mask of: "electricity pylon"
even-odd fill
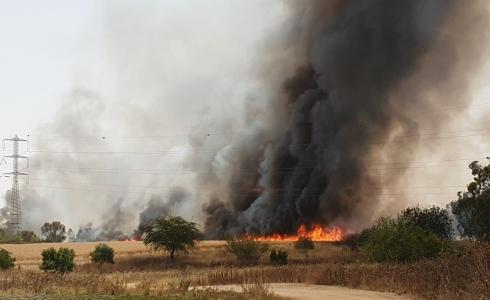
[[[8,228],[11,233],[16,234],[21,230],[22,226],[22,213],[20,201],[20,197],[18,181],[18,176],[27,176],[28,174],[20,172],[19,171],[18,159],[29,159],[25,156],[19,155],[19,142],[28,142],[28,140],[22,139],[21,140],[17,135],[13,138],[3,140],[3,148],[5,151],[5,142],[8,141],[13,143],[13,155],[8,156],[4,156],[4,158],[12,158],[13,162],[13,171],[9,173],[4,173],[4,175],[12,175],[12,187],[10,195],[7,200],[8,218]]]

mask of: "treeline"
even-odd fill
[[[27,230],[21,231],[17,233],[12,233],[7,230],[9,229],[0,228],[0,243],[37,243],[44,242],[53,243],[62,242],[66,240],[70,235],[73,235],[70,228],[67,232],[65,225],[58,221],[44,223],[40,229],[41,233],[41,237],[35,234],[35,232]]]
[[[354,250],[361,250],[365,252],[371,261],[379,262],[388,261],[408,262],[426,258],[436,257],[443,251],[452,251],[457,245],[453,243],[454,237],[453,223],[449,211],[438,207],[421,208],[417,206],[403,210],[395,217],[385,217],[378,220],[375,225],[347,238],[344,242]],[[490,242],[490,165],[484,166],[475,161],[469,165],[473,176],[473,181],[468,184],[467,191],[458,193],[458,200],[451,202],[448,206],[457,221],[456,228],[462,238],[472,241],[486,244]]]

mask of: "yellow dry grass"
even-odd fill
[[[98,243],[77,243],[14,245],[0,245],[13,253],[21,267],[0,273],[0,299],[3,292],[8,296],[14,291],[21,293],[75,293],[82,292],[106,294],[117,294],[134,293],[144,295],[159,295],[170,290],[186,290],[190,286],[203,286],[227,284],[266,283],[280,282],[289,283],[307,283],[325,285],[335,285],[374,290],[404,293],[423,299],[489,299],[490,291],[490,247],[471,243],[435,259],[406,264],[375,264],[367,262],[362,253],[351,251],[347,248],[326,243],[317,243],[305,263],[303,253],[299,252],[289,243],[273,243],[272,247],[285,249],[289,254],[289,264],[285,266],[274,266],[269,263],[268,255],[265,255],[257,266],[249,266],[237,265],[235,258],[226,251],[225,242],[202,242],[198,249],[187,255],[179,255],[175,262],[170,261],[167,254],[150,252],[141,242],[108,242],[116,251],[116,263],[100,268],[88,262],[88,254]],[[39,271],[40,251],[51,246],[58,247],[62,246],[72,248],[77,252],[77,265],[74,272],[63,276]]]
[[[64,247],[73,249],[76,254],[76,263],[82,263],[87,262],[89,254],[99,242],[66,242],[64,243],[46,243],[24,244],[2,244],[0,247],[12,253],[12,255],[17,259],[16,263],[22,268],[32,269],[37,267],[41,260],[41,252],[45,249],[52,247],[57,248]],[[117,256],[121,257],[138,254],[151,254],[151,251],[140,241],[107,241],[109,242],[104,242],[113,248]],[[220,246],[224,245],[225,241],[204,241],[199,244],[199,249],[205,249],[211,247]]]
[[[69,242],[67,243],[47,243],[25,244],[8,244],[0,245],[0,247],[5,249],[10,252],[20,261],[28,259],[40,259],[40,255],[43,250],[52,247],[56,248],[65,247],[70,248],[75,250],[77,256],[86,256],[93,250],[98,243],[96,242],[85,242],[77,243]],[[134,241],[135,242],[123,241],[112,241],[110,242],[104,242],[112,246],[117,253],[128,253],[145,251],[146,249],[142,242]]]

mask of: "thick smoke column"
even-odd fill
[[[287,53],[295,54],[294,60],[300,63],[294,75],[286,80],[265,113],[256,113],[249,123],[249,128],[223,149],[208,167],[211,172],[228,174],[227,186],[209,195],[211,200],[204,208],[208,215],[206,230],[209,237],[214,238],[245,232],[266,234],[273,232],[293,232],[303,223],[347,226],[353,228],[370,222],[380,203],[380,196],[384,190],[377,175],[370,171],[369,165],[372,160],[384,161],[402,157],[402,161],[411,159],[411,150],[416,144],[416,138],[400,147],[388,147],[384,141],[417,135],[419,125],[424,124],[436,129],[446,121],[444,114],[432,110],[460,103],[467,88],[466,76],[478,64],[486,29],[486,9],[481,2],[408,0],[404,1],[378,0],[357,1],[310,1],[294,2],[292,8],[297,11],[297,21],[281,45],[287,64]],[[207,186],[221,186],[219,175],[214,178],[207,176],[201,180]],[[384,184],[395,182],[397,176],[384,175]],[[406,164],[395,172],[401,175]],[[281,58],[273,62],[281,64]],[[269,65],[272,69],[281,67]],[[303,48],[298,50],[298,42]]]

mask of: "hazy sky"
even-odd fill
[[[100,20],[100,1],[63,1],[0,1],[0,35],[1,39],[0,56],[0,97],[2,105],[0,112],[0,136],[5,137],[17,133],[22,136],[30,132],[38,123],[43,122],[52,117],[63,96],[72,85],[77,75],[78,68],[91,57],[96,56],[98,51],[96,41],[98,32],[87,30],[97,28],[97,24]]]

